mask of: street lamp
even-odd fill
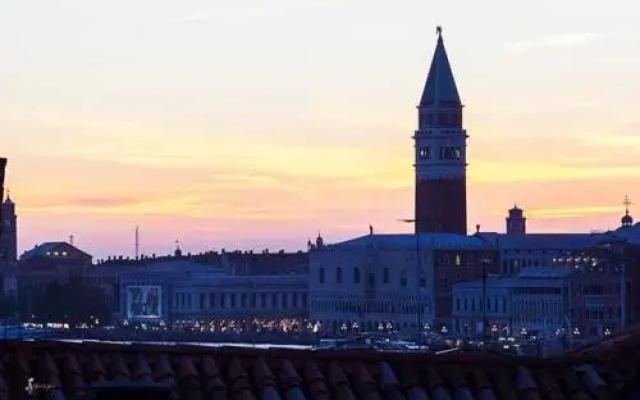
[[[482,308],[482,335],[484,339],[487,335],[487,272],[486,268],[488,263],[489,263],[489,259],[487,255],[483,255],[481,260],[482,272],[482,303],[483,301]]]
[[[420,345],[422,320],[421,315],[422,310],[421,291],[421,265],[420,242],[420,236],[418,230],[418,225],[419,219],[400,219],[397,221],[407,223],[412,223],[415,225],[416,247],[416,271],[417,303],[417,313],[416,317],[417,319],[416,324],[418,339],[418,343]]]

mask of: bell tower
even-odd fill
[[[441,27],[437,27],[437,43],[422,96],[418,107],[418,129],[413,137],[415,145],[415,171],[416,175],[415,194],[415,209],[416,233],[443,232],[467,234],[466,187],[466,132],[463,128],[463,108],[443,41]]]

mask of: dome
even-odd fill
[[[621,223],[623,227],[627,227],[633,225],[633,219],[629,214],[625,214],[621,219]]]

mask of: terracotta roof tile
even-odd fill
[[[60,374],[58,370],[57,366],[50,352],[46,351],[45,353],[40,355],[39,359],[39,363],[40,375],[42,379],[46,384],[54,386],[57,388],[61,388],[62,386],[60,379]]]
[[[122,356],[119,352],[117,352],[113,354],[112,353],[110,366],[111,374],[111,379],[118,381],[128,381],[132,378],[128,367]]]
[[[155,368],[155,381],[165,383],[175,384],[175,375],[172,367],[166,354],[159,354],[156,359]]]
[[[275,378],[265,360],[263,357],[258,357],[254,367],[254,373],[257,386],[262,394],[260,397],[266,400],[279,400],[281,399],[277,388],[278,386]]]
[[[495,392],[498,398],[502,400],[519,400],[520,398],[516,389],[515,384],[511,371],[504,367],[497,367],[491,369],[490,374],[494,382],[495,388]]]
[[[624,388],[626,383],[624,377],[614,368],[610,366],[599,366],[597,369],[599,375],[604,378],[608,387],[615,393],[621,392]]]
[[[331,393],[327,384],[327,380],[320,370],[318,366],[314,360],[309,360],[305,362],[304,371],[304,375],[310,397],[314,400],[327,400],[331,399]]]
[[[569,368],[564,371],[564,378],[566,386],[566,390],[569,398],[572,400],[589,400],[590,398],[584,388],[576,372],[571,368]]]
[[[188,400],[203,400],[203,395],[200,389],[200,381],[199,374],[192,356],[182,356],[179,358],[178,371],[178,383],[180,395],[179,397]]]
[[[364,398],[374,400],[382,400],[379,392],[377,386],[377,381],[372,377],[367,368],[362,362],[356,362],[354,366],[355,366],[354,374],[355,385],[359,394],[359,398]]]
[[[330,363],[329,372],[329,381],[333,389],[334,398],[338,400],[355,400],[356,398],[353,393],[350,387],[349,381],[344,372],[340,364],[334,361]]]
[[[541,395],[542,398],[552,400],[566,400],[562,392],[559,384],[557,375],[549,368],[542,368],[537,371],[537,378]]]
[[[208,355],[204,355],[202,364],[204,384],[204,389],[206,393],[214,398],[227,398],[227,386],[221,376],[218,368],[212,357]]]
[[[302,387],[303,387],[302,380],[295,368],[289,360],[285,359],[282,361],[282,365],[280,375],[283,393],[288,400],[306,400]]]
[[[247,372],[238,358],[234,357],[228,366],[228,371],[230,382],[231,382],[230,387],[235,397],[242,400],[254,400],[255,398],[249,379],[248,373]]]
[[[394,400],[406,400],[405,396],[403,395],[400,387],[399,382],[393,370],[387,362],[381,362],[379,366],[379,382],[382,393],[385,399]]]
[[[416,370],[416,365],[405,363],[402,367],[401,377],[401,381],[406,393],[409,400],[424,400],[429,399],[427,392],[421,383],[418,377],[418,373]]]
[[[615,399],[637,379],[639,363],[627,358],[620,360],[587,359],[583,354],[544,360],[525,357],[507,357],[465,353],[442,355],[406,354],[366,351],[320,351],[237,349],[214,349],[191,346],[155,346],[149,345],[79,344],[56,342],[8,342],[5,360],[0,365],[0,399],[21,399],[27,377],[33,377],[37,383],[57,385],[68,399],[73,399],[87,391],[91,384],[101,381],[129,381],[159,384],[163,382],[173,390],[172,397],[190,400],[256,400],[366,400],[370,399],[411,400],[596,400]]]
[[[142,353],[138,353],[137,360],[133,375],[135,380],[141,382],[153,382],[153,374],[148,362],[146,354]]]
[[[86,386],[83,377],[83,373],[79,363],[78,363],[76,355],[73,353],[66,353],[64,362],[65,370],[65,374],[69,383],[71,393],[80,393],[84,394]]]

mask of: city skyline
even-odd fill
[[[212,249],[298,249],[320,230],[329,242],[368,233],[369,223],[378,232],[410,232],[397,218],[411,217],[413,206],[412,132],[417,128],[417,105],[436,41],[435,25],[442,25],[450,59],[465,110],[465,126],[469,134],[469,232],[479,223],[485,231],[503,231],[507,209],[516,203],[525,210],[530,231],[565,232],[618,227],[625,193],[633,200],[640,195],[631,183],[640,173],[632,161],[638,139],[632,135],[640,124],[632,105],[640,98],[640,85],[634,74],[640,59],[631,53],[640,36],[629,13],[585,7],[579,19],[571,14],[573,1],[553,8],[554,16],[545,15],[545,26],[530,21],[523,7],[500,1],[493,4],[504,12],[519,10],[510,21],[477,18],[473,10],[491,14],[490,7],[465,2],[470,15],[454,12],[457,7],[407,1],[402,11],[390,1],[308,1],[265,7],[246,1],[244,6],[215,7],[204,4],[178,9],[165,1],[154,7],[113,2],[108,9],[94,5],[66,10],[41,8],[35,13],[25,5],[4,5],[4,36],[15,38],[7,46],[6,63],[0,67],[0,118],[4,126],[3,140],[9,160],[6,184],[17,204],[21,252],[42,241],[64,240],[72,233],[80,247],[99,257],[114,254],[133,254],[134,226],[141,226],[141,253],[169,253],[177,237],[190,252]],[[322,17],[331,19],[332,31],[322,25]],[[545,7],[534,5],[539,17]],[[223,37],[224,30],[241,33]]]

